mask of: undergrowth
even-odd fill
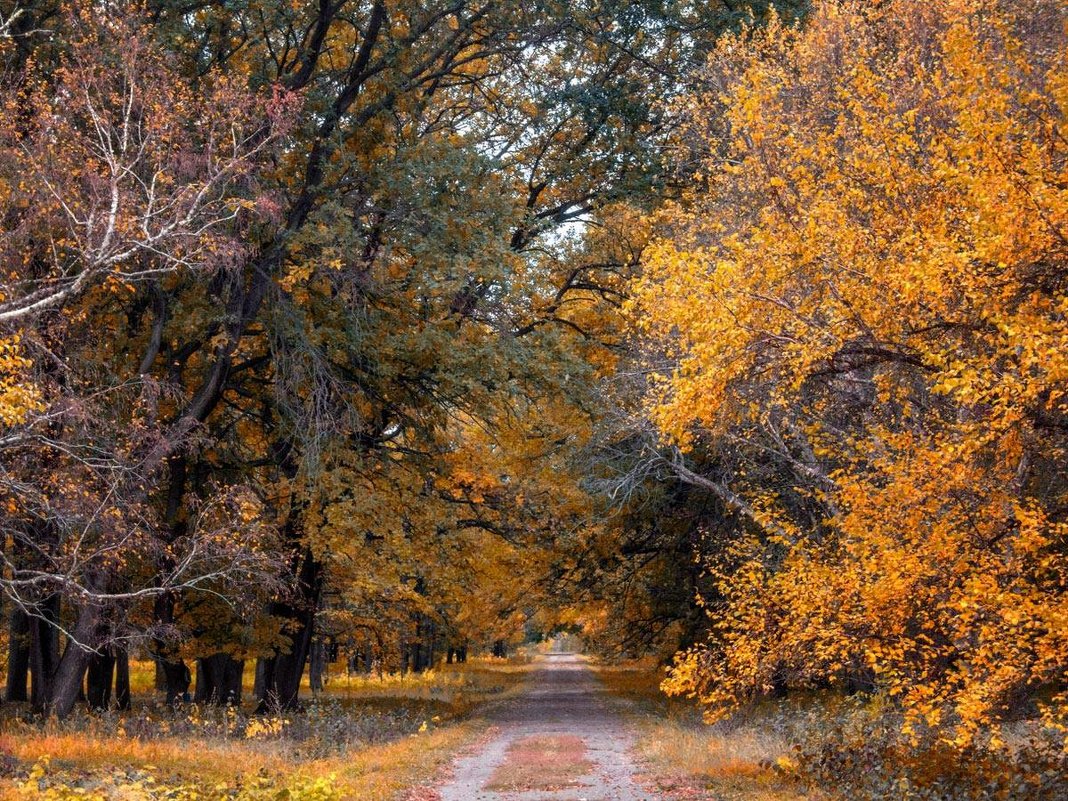
[[[692,701],[666,698],[657,689],[662,673],[649,661],[597,665],[595,669],[608,690],[623,699],[639,727],[638,755],[648,775],[648,783],[665,797],[690,797],[700,792],[728,801],[791,801],[823,799],[839,801],[1062,801],[1068,797],[1068,754],[1062,733],[1040,730],[1035,722],[1021,721],[1006,728],[990,745],[975,744],[963,749],[927,736],[904,737],[902,721],[885,699],[824,693],[796,693],[783,699],[761,701],[714,725],[705,724]]]
[[[142,694],[128,713],[78,714],[61,723],[36,721],[23,706],[5,704],[0,722],[0,799],[89,799],[93,801],[185,801],[285,799],[289,801],[331,801],[343,799],[388,799],[429,778],[482,728],[477,716],[489,705],[517,690],[527,665],[497,660],[476,660],[418,675],[334,677],[324,692],[307,699],[301,711],[255,715],[250,704],[243,708],[203,707],[191,704],[173,710]]]

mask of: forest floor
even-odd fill
[[[341,801],[349,799],[384,801],[398,797],[438,775],[461,749],[479,739],[494,708],[522,692],[532,668],[529,660],[473,659],[463,665],[455,665],[417,675],[332,675],[324,692],[312,697],[305,688],[302,711],[264,717],[251,715],[252,707],[223,709],[188,705],[173,710],[159,703],[152,689],[150,664],[133,665],[134,706],[128,713],[79,713],[63,723],[33,721],[22,704],[0,704],[0,801],[36,799],[59,801],[215,801],[219,799],[238,801]]]
[[[729,720],[708,726],[691,699],[669,699],[658,689],[664,674],[651,659],[619,663],[592,663],[592,669],[606,690],[613,696],[635,734],[632,753],[641,783],[658,799],[685,801],[704,799],[711,801],[825,801],[826,795],[799,780],[794,745],[808,728],[831,724],[834,719],[823,698],[799,697],[788,703],[757,705]]]
[[[0,800],[38,798],[56,801],[276,801],[365,801],[624,801],[714,799],[718,801],[816,801],[791,774],[791,737],[782,722],[803,720],[795,713],[755,714],[729,726],[706,726],[689,702],[666,699],[658,689],[660,674],[652,663],[607,664],[572,654],[544,654],[533,659],[479,659],[419,675],[331,676],[325,692],[306,698],[303,711],[265,717],[252,715],[251,709],[167,708],[155,701],[149,665],[134,666],[135,705],[129,713],[78,714],[62,723],[32,721],[18,704],[0,705]]]

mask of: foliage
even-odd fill
[[[1011,749],[993,749],[972,745],[962,748],[931,738],[904,746],[894,731],[873,716],[865,716],[849,725],[833,728],[819,738],[810,736],[799,750],[798,766],[805,777],[854,798],[866,801],[891,797],[915,801],[975,801],[992,798],[1050,800],[1062,798],[1068,790],[1068,761],[1061,740],[1053,736],[1039,736],[1012,743]]]
[[[9,426],[24,422],[29,415],[42,410],[40,395],[27,376],[28,369],[32,363],[21,353],[20,338],[18,335],[0,341],[0,425]]]
[[[1041,2],[1011,6],[986,0],[901,1],[878,4],[820,3],[802,29],[780,24],[723,41],[709,63],[709,91],[690,100],[683,145],[702,159],[689,194],[659,218],[662,234],[634,288],[637,325],[666,361],[655,365],[649,412],[672,446],[664,462],[678,478],[708,491],[739,524],[721,546],[709,568],[720,592],[708,599],[713,634],[708,644],[681,655],[664,688],[700,698],[714,716],[773,690],[826,685],[884,691],[906,710],[903,732],[919,737],[929,730],[960,746],[992,733],[988,725],[1023,713],[1041,690],[1050,725],[1064,708],[1063,679],[1068,659],[1064,497],[1065,352],[1066,78],[1063,6]],[[696,471],[684,454],[706,454]]]
[[[294,707],[308,656],[338,646],[386,669],[424,668],[445,650],[518,639],[545,585],[547,567],[569,544],[589,508],[567,459],[592,415],[591,379],[612,362],[624,265],[590,231],[650,202],[666,177],[663,141],[670,126],[657,101],[678,92],[696,51],[731,21],[660,3],[516,4],[381,2],[188,4],[168,1],[74,8],[41,0],[0,16],[0,171],[1,332],[25,360],[2,364],[6,424],[18,429],[0,443],[6,531],[17,532],[1,588],[32,620],[28,640],[52,665],[34,685],[38,710],[70,715],[89,661],[88,650],[58,648],[71,639],[93,649],[147,645],[159,663],[167,699],[180,699],[190,658],[236,670],[241,659],[261,659],[260,701]],[[209,698],[229,698],[232,688],[209,687]]]

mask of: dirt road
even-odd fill
[[[456,762],[452,780],[437,789],[441,801],[650,801],[655,797],[638,786],[633,777],[634,770],[627,752],[631,742],[621,719],[613,711],[600,683],[582,659],[570,654],[550,654],[541,658],[529,688],[519,699],[498,711],[491,722],[500,733],[479,751]]]

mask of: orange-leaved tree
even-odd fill
[[[1050,722],[1064,710],[1068,643],[1066,480],[1068,345],[1068,77],[1064,6],[1038,0],[1013,7],[990,0],[895,0],[877,5],[824,1],[801,29],[780,24],[723,41],[709,60],[706,92],[689,100],[683,147],[701,163],[688,195],[660,217],[662,236],[634,289],[638,328],[658,356],[648,410],[675,455],[666,459],[681,480],[706,488],[743,522],[732,545],[711,566],[721,592],[711,605],[714,633],[708,644],[679,656],[665,689],[694,695],[718,713],[778,687],[846,684],[883,690],[905,711],[905,731],[933,733],[963,745],[1043,695]],[[688,453],[715,453],[695,471]]]

